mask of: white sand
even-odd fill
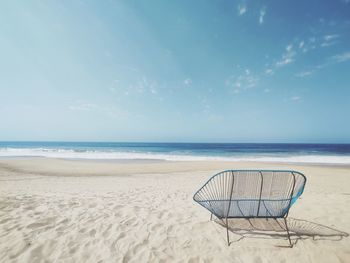
[[[0,262],[7,262],[328,262],[350,262],[350,238],[343,235],[350,232],[350,168],[346,167],[284,165],[280,164],[209,162],[149,162],[125,163],[73,161],[36,158],[38,159],[0,159]],[[304,194],[291,209],[289,222],[291,231],[298,233],[291,236],[296,244],[293,249],[282,247],[288,245],[285,233],[274,221],[259,220],[250,222],[254,226],[268,231],[252,231],[252,226],[245,220],[231,221],[234,230],[230,234],[232,244],[227,246],[225,229],[218,222],[210,221],[210,213],[192,200],[193,193],[215,172],[229,169],[250,168],[294,169],[304,173],[308,179]]]

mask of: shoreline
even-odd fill
[[[138,173],[142,174],[147,173],[185,172],[196,171],[211,171],[215,170],[219,171],[224,170],[247,169],[297,170],[306,168],[325,169],[350,170],[350,165],[330,164],[291,163],[275,162],[233,161],[171,161],[151,159],[118,160],[102,159],[93,160],[87,159],[68,159],[60,158],[32,157],[12,157],[10,158],[0,158],[0,170],[6,170],[16,172],[46,175],[50,175],[54,174],[58,175],[73,176],[78,174],[95,175],[99,174],[110,175],[131,174]]]

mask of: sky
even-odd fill
[[[21,1],[3,0],[0,5],[0,141],[12,140],[97,141],[198,142],[288,142],[350,143],[350,0],[303,0],[189,1],[185,0],[169,1],[153,0],[97,1]]]

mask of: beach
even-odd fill
[[[135,160],[131,162],[74,160],[39,158],[2,158],[0,162],[0,262],[298,262],[350,262],[350,239],[346,236],[350,231],[350,193],[348,187],[350,180],[350,166],[296,165],[277,163],[235,162],[185,162],[149,161]],[[289,249],[286,233],[272,220],[260,220],[249,222],[237,219],[231,222],[234,227],[230,233],[231,245],[227,246],[225,229],[217,219],[210,222],[210,213],[192,200],[193,195],[214,173],[227,169],[293,169],[303,173],[308,177],[304,193],[291,209],[288,221],[290,226],[294,247]],[[253,226],[262,231],[251,231]]]
[[[59,1],[0,1],[0,117],[0,263],[112,263],[116,262],[151,263],[230,263],[350,263],[350,121],[350,47],[350,0],[324,1],[253,1],[249,0],[193,1],[101,1],[97,0]]]

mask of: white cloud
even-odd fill
[[[154,89],[156,88],[152,86],[151,88],[150,86],[150,92],[153,94],[157,94],[158,93],[156,89]]]
[[[157,86],[156,82],[152,81],[149,81],[146,77],[142,77],[142,78],[137,84],[134,88],[137,93],[143,93],[148,92],[152,94],[157,94]]]
[[[308,40],[300,42],[299,44],[299,48],[302,49],[303,54],[304,53],[308,53],[307,52],[316,48],[316,38],[314,37],[310,37]]]
[[[209,102],[208,103],[208,98],[206,96],[202,96],[200,95],[198,96],[197,97],[197,98],[199,101],[202,108],[202,112],[207,113],[209,113],[211,108],[211,106]]]
[[[322,69],[328,66],[329,65],[331,64],[329,63],[325,63],[317,65],[316,66],[315,68],[318,70]]]
[[[309,70],[311,71],[303,71],[296,74],[297,77],[304,77],[309,76],[313,74],[313,71]]]
[[[303,48],[304,44],[305,44],[304,41],[302,41],[299,43],[299,47],[300,49]]]
[[[231,76],[225,81],[225,85],[232,88],[233,93],[237,94],[244,90],[246,90],[254,87],[258,84],[259,80],[259,78],[253,74],[251,72],[249,69],[245,69],[240,75],[236,76]]]
[[[240,16],[246,13],[247,11],[247,6],[245,4],[241,4],[239,5],[238,6],[238,12],[239,16]]]
[[[307,53],[307,52],[316,48],[316,39],[313,35],[313,37],[311,37],[304,41],[304,40],[299,43],[299,47],[302,51],[303,53]]]
[[[339,35],[335,34],[331,35],[326,35],[324,36],[324,40],[328,41],[333,40],[339,37]]]
[[[145,92],[145,90],[144,83],[141,81],[137,81],[139,82],[135,85],[129,85],[129,89],[141,94]]]
[[[281,67],[291,63],[295,60],[294,59],[290,57],[286,57],[276,63],[277,68],[278,67]]]
[[[350,60],[350,52],[344,52],[344,53],[332,56],[331,58],[334,62],[339,63],[344,62]]]
[[[274,73],[273,69],[269,69],[271,68],[265,70],[265,74],[270,75],[274,74]]]
[[[348,51],[341,54],[335,55],[328,58],[328,61],[325,62],[316,66],[314,70],[312,70],[312,74],[313,73],[318,70],[320,70],[335,64],[338,63],[347,62],[345,61],[350,61],[350,51]]]
[[[301,99],[302,98],[298,96],[294,96],[290,98],[292,101],[300,101]]]
[[[293,46],[294,45],[290,44],[286,46],[286,52],[282,55],[282,59],[277,62],[276,63],[276,67],[281,67],[286,65],[292,63],[295,59],[296,52],[294,51],[293,50]]]
[[[260,11],[259,18],[259,24],[263,24],[264,20],[264,16],[266,15],[266,8],[262,8]]]
[[[322,38],[324,39],[323,43],[321,43],[321,47],[328,47],[334,45],[338,43],[337,39],[339,38],[339,35],[334,34],[332,35],[326,35]]]
[[[327,47],[337,44],[337,41],[332,41],[334,42],[323,42],[321,45],[321,47]]]
[[[292,43],[291,45],[290,43],[287,47],[286,45],[286,50],[287,52],[291,52],[291,51],[293,47]]]
[[[265,88],[264,91],[264,93],[269,93],[271,90],[267,88]]]
[[[185,86],[190,86],[192,84],[192,80],[189,78],[188,78],[183,81],[183,82]]]
[[[117,91],[126,96],[130,95],[130,96],[134,95],[138,95],[147,94],[151,95],[155,98],[160,98],[158,95],[160,90],[159,86],[157,82],[153,80],[150,80],[146,77],[145,76],[138,78],[137,82],[131,83],[130,83],[122,89],[118,88]]]

